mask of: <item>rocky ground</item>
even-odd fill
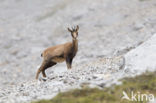
[[[147,70],[152,71],[156,69],[156,53],[155,55],[156,47],[156,13],[155,15],[156,7],[156,0],[101,0],[95,1],[85,0],[79,0],[77,1],[71,0],[12,0],[0,0],[0,56],[1,54],[0,63],[0,102],[9,103],[28,102],[34,100],[45,98],[50,98],[58,93],[58,92],[67,90],[73,88],[78,88],[89,84],[92,87],[97,86],[101,88],[105,86],[109,86],[114,83],[119,83],[117,80],[126,76],[132,76],[146,71]],[[73,70],[67,70],[65,63],[57,65],[47,70],[48,77],[45,81],[40,78],[39,82],[35,80],[35,74],[42,61],[40,54],[46,48],[58,44],[64,43],[71,40],[70,34],[66,28],[75,25],[80,25],[79,36],[79,51],[73,63]]]

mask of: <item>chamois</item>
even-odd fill
[[[78,26],[71,29],[69,27],[68,30],[71,34],[72,38],[72,42],[68,42],[64,44],[58,45],[51,47],[50,47],[43,51],[44,52],[40,55],[43,57],[43,61],[42,64],[38,70],[36,75],[36,79],[38,79],[40,72],[42,72],[43,77],[46,77],[45,70],[57,64],[58,63],[60,63],[66,61],[67,68],[70,69],[71,69],[72,65],[72,61],[76,54],[78,50],[78,39],[77,41],[79,26],[77,25]]]

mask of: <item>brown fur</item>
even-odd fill
[[[46,78],[45,70],[50,67],[56,65],[58,63],[60,63],[66,61],[67,67],[69,69],[71,69],[72,65],[72,61],[76,54],[78,50],[78,39],[77,41],[78,31],[79,27],[77,26],[78,27],[74,29],[74,27],[72,30],[68,28],[68,31],[71,32],[72,40],[73,38],[72,42],[68,42],[64,44],[59,45],[48,48],[46,50],[45,49],[41,55],[43,57],[43,61],[42,64],[38,70],[36,75],[36,79],[38,79],[38,77],[41,71],[44,78],[45,76]]]

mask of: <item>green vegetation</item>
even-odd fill
[[[32,102],[35,103],[145,103],[148,101],[145,101],[146,97],[145,99],[144,97],[144,101],[129,101],[125,99],[122,100],[123,92],[124,90],[128,95],[130,98],[132,90],[135,94],[137,94],[136,98],[138,98],[138,96],[145,93],[148,94],[152,94],[156,96],[156,72],[150,73],[148,72],[146,73],[139,76],[137,76],[133,78],[125,78],[122,80],[120,80],[124,82],[120,85],[115,85],[111,87],[102,89],[93,88],[89,88],[77,89],[62,93],[59,93],[57,96],[50,100],[43,100],[36,102]]]

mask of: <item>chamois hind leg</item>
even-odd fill
[[[44,60],[42,63],[42,64],[38,70],[36,75],[36,79],[38,79],[40,72],[44,70],[47,66],[47,64],[51,61],[47,59],[48,60]]]
[[[43,67],[44,69],[45,61],[43,61],[42,64],[38,70],[36,74],[36,79],[38,79],[39,75],[42,70]]]
[[[46,77],[45,70],[48,69],[48,68],[53,66],[57,64],[56,63],[51,61],[47,63],[45,67],[42,71],[43,78],[44,77]]]

